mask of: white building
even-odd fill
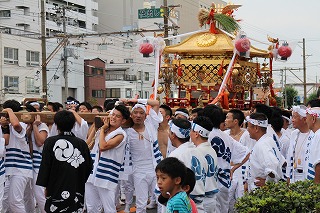
[[[98,55],[107,61],[106,98],[131,97],[138,93],[140,97],[147,98],[153,93],[152,83],[154,79],[155,67],[155,59],[153,55],[149,58],[145,58],[138,52],[138,48],[136,41],[140,39],[144,36],[154,36],[154,32],[134,35],[132,34],[125,34],[106,37],[104,41],[100,47],[102,55]],[[98,30],[99,33],[115,31],[124,31],[141,29],[154,30],[163,29],[164,18],[158,15],[160,8],[163,4],[162,0],[139,1],[129,0],[124,0],[112,1],[112,7],[110,1],[102,0],[98,0],[99,8],[104,8],[103,12],[98,12],[99,21]],[[198,10],[201,8],[209,8],[213,0],[192,1],[174,0],[168,0],[168,6],[177,6],[179,7],[169,7],[172,9],[169,16],[169,27],[180,26],[177,30],[169,29],[169,37],[177,33],[181,33],[191,32],[199,29],[197,17]],[[153,12],[152,15],[143,15],[143,9],[154,9],[147,12]],[[171,40],[170,43],[173,44],[180,42],[180,38]],[[226,4],[225,2],[217,0],[217,4]],[[163,31],[156,32],[156,34],[163,34]],[[130,80],[126,79],[126,76],[130,76]]]
[[[96,0],[45,0],[46,22],[46,36],[54,36],[63,33],[63,21],[66,21],[66,30],[67,34],[75,34],[92,33],[96,30],[98,22],[97,12],[98,8],[98,4]],[[14,28],[22,30],[27,30],[33,32],[40,33],[41,27],[40,17],[41,13],[40,10],[41,0],[26,0],[22,1],[16,0],[10,0],[8,1],[0,1],[0,26],[6,28]],[[80,45],[69,42],[67,47],[68,51],[68,79],[69,95],[73,96],[80,101],[84,100],[84,72],[83,63],[84,49]],[[63,52],[63,47],[55,54],[53,59],[47,64],[48,100],[55,101],[64,102],[63,97],[64,91],[63,64],[61,56]],[[57,46],[60,40],[56,38],[47,39],[46,45],[47,58]],[[19,42],[15,44],[17,49],[24,48],[25,44]],[[38,47],[33,46],[40,51],[41,58],[41,44],[39,39]],[[41,71],[41,59],[37,69]],[[65,19],[62,15],[63,7],[65,10]],[[12,33],[7,30],[6,33]],[[2,69],[2,72],[6,71]],[[19,93],[23,93],[21,90]]]
[[[12,34],[2,33],[0,28],[0,59],[1,57],[0,66],[0,104],[2,104],[5,100],[14,99],[20,102],[25,98],[41,98],[41,79],[40,58],[41,47],[39,39],[30,37],[15,35],[13,34],[20,32],[6,27],[6,30],[11,30]]]

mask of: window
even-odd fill
[[[124,63],[133,63],[133,59],[131,58],[127,58],[129,59],[124,59]]]
[[[138,71],[137,80],[141,80],[142,78],[142,71]]]
[[[86,28],[86,22],[84,21],[78,20],[78,26],[81,28]]]
[[[92,97],[97,98],[104,98],[104,91],[102,90],[92,90]]]
[[[0,13],[0,17],[11,17],[11,11],[9,10],[1,10]]]
[[[39,94],[40,92],[40,87],[36,87],[35,84],[35,79],[33,78],[26,78],[26,81],[27,93],[34,93]]]
[[[39,66],[40,62],[39,57],[40,59],[39,55],[40,57],[40,53],[35,51],[31,51],[27,50],[26,52],[26,56],[27,66]]]
[[[6,47],[4,47],[4,63],[9,64],[18,64],[18,49],[14,48]]]
[[[144,75],[145,79],[143,80],[148,81],[149,81],[149,72],[145,72]]]
[[[128,42],[123,42],[123,48],[126,49],[131,49],[133,46],[133,41],[126,41]]]
[[[130,89],[126,88],[126,98],[131,98],[132,96],[132,89]]]
[[[106,98],[120,98],[120,88],[107,88],[106,91]]]
[[[103,75],[103,68],[92,68],[92,75]]]
[[[143,98],[149,99],[149,91],[146,91],[144,92],[145,94],[144,93],[145,97]]]
[[[19,91],[19,77],[5,76],[4,77],[4,83],[5,91],[11,93],[18,93]]]

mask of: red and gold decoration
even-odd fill
[[[210,26],[210,30],[209,32],[214,34],[218,33],[217,27],[226,31],[227,32],[232,33],[236,30],[240,28],[236,20],[234,19],[232,15],[234,10],[240,7],[240,5],[228,5],[225,7],[220,7],[220,4],[217,8],[213,2],[209,10],[202,8],[200,10],[198,14],[198,19],[200,28],[206,24]]]
[[[175,57],[165,59],[160,69],[159,82],[161,86],[158,89],[159,93],[164,91],[166,103],[172,107],[184,107],[188,106],[195,107],[199,105],[214,104],[220,104],[224,109],[233,108],[243,109],[252,107],[257,102],[264,102],[263,100],[253,100],[253,89],[256,87],[262,87],[266,93],[265,98],[268,99],[271,106],[275,103],[272,74],[272,61],[273,55],[270,51],[262,50],[252,46],[250,41],[244,32],[238,32],[235,39],[236,32],[239,28],[237,21],[233,18],[233,12],[241,5],[232,5],[222,6],[213,4],[209,10],[201,9],[198,15],[199,23],[201,27],[207,24],[211,26],[208,31],[195,33],[180,43],[175,45],[165,47],[163,54],[173,54]],[[270,67],[265,63],[261,65],[255,58],[270,59]],[[176,88],[179,96],[171,99],[172,95],[171,87]],[[272,49],[278,49],[279,44],[277,40]]]

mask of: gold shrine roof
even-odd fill
[[[166,54],[170,54],[191,55],[232,55],[234,48],[233,40],[227,35],[221,32],[217,34],[213,34],[209,32],[201,32],[193,35],[189,37],[180,43],[179,44],[165,47],[164,52]],[[257,57],[268,58],[269,56],[268,51],[256,48],[251,45],[250,50],[250,57]]]

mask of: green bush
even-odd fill
[[[268,183],[264,186],[249,193],[245,193],[245,195],[236,202],[235,207],[237,212],[242,213],[312,213],[320,213],[320,185],[313,184],[313,181],[298,181],[300,182],[293,183],[288,186],[286,182],[274,183]]]

